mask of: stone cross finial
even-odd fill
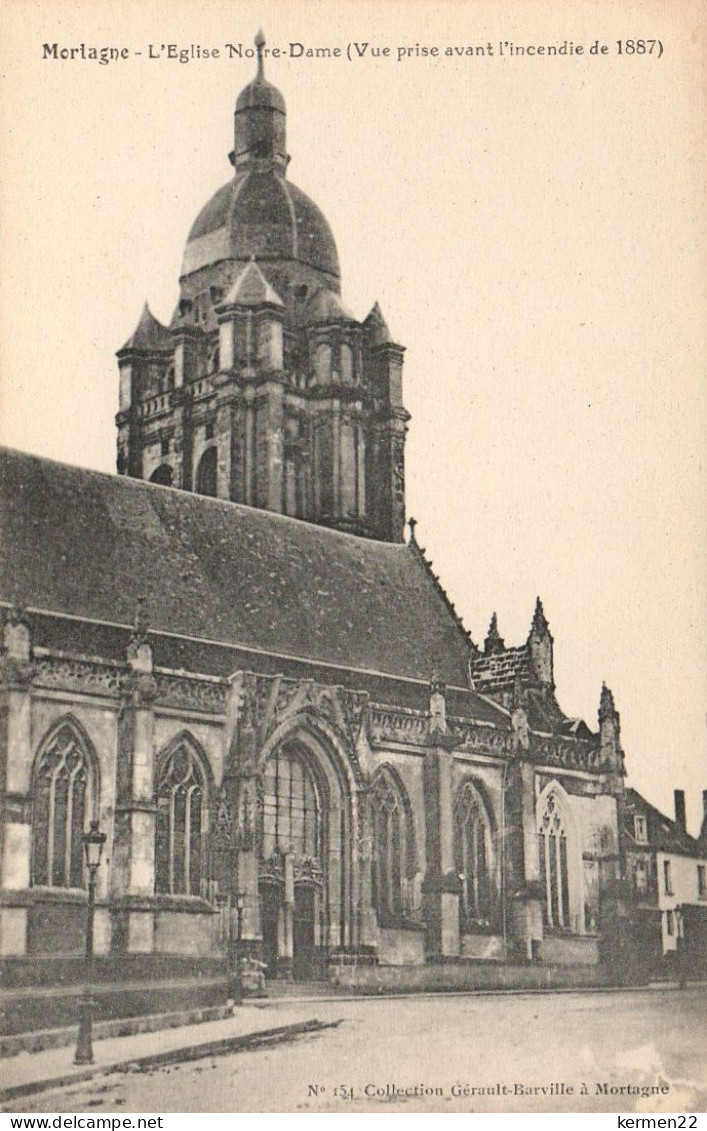
[[[417,520],[413,517],[408,518],[408,524],[410,531],[410,543],[416,543],[416,532]]]

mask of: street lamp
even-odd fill
[[[242,926],[243,912],[245,904],[245,894],[239,891],[235,896],[236,918],[236,935],[234,951],[234,1004],[241,1004],[243,999],[243,990],[241,973],[240,952],[240,947],[242,932]]]
[[[674,909],[676,928],[676,949],[678,980],[679,989],[685,989],[687,984],[686,958],[685,949],[685,925],[684,914],[682,905],[677,905]]]
[[[88,831],[82,837],[86,867],[88,872],[88,895],[85,952],[85,982],[83,992],[79,1000],[79,1026],[74,1063],[78,1065],[93,1063],[92,1035],[93,1009],[92,985],[94,973],[94,958],[93,945],[96,873],[100,863],[106,834],[100,831],[98,821],[92,820]]]

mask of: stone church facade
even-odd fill
[[[261,57],[256,77],[237,98],[232,180],[203,208],[188,237],[174,319],[164,327],[146,310],[121,351],[117,478],[7,451],[0,455],[4,544],[0,594],[5,611],[0,714],[0,786],[3,800],[0,953],[5,969],[71,968],[82,952],[86,896],[80,837],[91,818],[109,837],[98,878],[96,949],[116,973],[219,969],[238,952],[261,956],[271,977],[339,978],[344,970],[499,962],[595,968],[610,957],[622,864],[619,831],[625,790],[619,716],[607,688],[601,693],[597,731],[563,714],[555,698],[552,634],[539,600],[524,644],[507,648],[494,617],[483,647],[473,643],[418,542],[413,521],[405,541],[403,347],[393,341],[377,304],[361,323],[342,305],[336,243],[320,210],[287,179],[284,100],[264,78]]]

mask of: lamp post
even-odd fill
[[[243,911],[245,903],[245,894],[239,891],[235,896],[236,918],[236,934],[234,950],[234,1004],[242,1004],[243,996],[243,992],[240,957],[240,947],[242,932],[242,927]]]
[[[85,953],[85,982],[83,992],[79,1001],[79,1026],[74,1063],[78,1065],[93,1063],[92,1035],[93,1009],[92,985],[94,972],[94,956],[93,945],[96,873],[100,864],[103,847],[106,840],[106,834],[100,831],[98,821],[91,821],[90,830],[82,835],[82,841],[88,875],[88,894]]]
[[[674,909],[676,928],[676,950],[678,981],[679,989],[685,989],[687,985],[686,958],[685,951],[685,927],[684,914],[682,905],[677,905]]]

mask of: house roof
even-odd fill
[[[700,858],[707,856],[707,848],[681,828],[674,820],[668,817],[651,804],[636,789],[628,788],[625,795],[626,833],[637,848],[647,848],[651,850]],[[646,817],[647,829],[647,843],[636,840],[633,817],[640,815]]]
[[[4,529],[0,554],[0,599],[89,621],[131,625],[138,597],[144,596],[151,632],[162,632],[370,672],[427,681],[435,670],[450,687],[467,688],[468,642],[417,555],[406,545],[380,542],[343,533],[257,509],[129,479],[81,469],[0,448],[0,520]],[[480,696],[466,690],[453,709],[502,724],[503,712]]]

